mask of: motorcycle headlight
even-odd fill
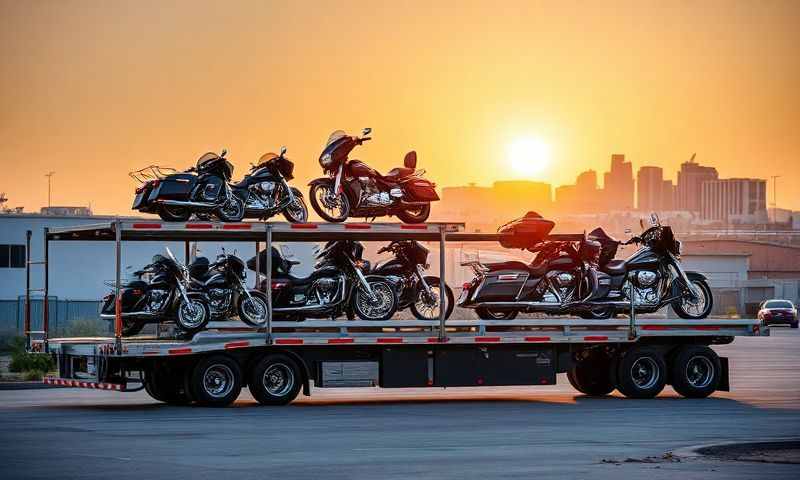
[[[323,168],[327,168],[331,165],[332,161],[332,157],[330,153],[326,153],[320,157],[320,164]]]

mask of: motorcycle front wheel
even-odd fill
[[[191,215],[191,212],[189,208],[185,207],[169,205],[161,205],[158,210],[158,214],[161,219],[168,222],[183,222],[188,221]]]
[[[424,223],[428,219],[431,209],[430,203],[424,205],[406,208],[397,212],[397,216],[402,222],[411,224]]]
[[[410,310],[415,317],[420,320],[435,320],[439,319],[441,303],[440,281],[438,277],[430,276],[426,276],[425,280],[429,287],[434,298],[428,298],[428,294],[423,287],[419,284],[414,295],[414,301],[410,306]],[[454,296],[450,287],[445,284],[445,304],[446,308],[445,313],[445,319],[450,317],[454,308]]]
[[[688,293],[684,293],[681,297],[675,300],[671,305],[677,316],[683,319],[701,319],[705,318],[710,314],[713,307],[713,296],[709,285],[703,280],[692,280],[693,287],[698,292],[698,299],[692,299]]]
[[[333,194],[333,185],[330,183],[320,184],[313,184],[310,190],[310,201],[313,208],[318,215],[326,221],[336,223],[342,222],[348,218],[350,211],[350,206],[347,196],[342,192],[337,194]]]
[[[239,222],[244,218],[245,212],[245,206],[243,201],[237,196],[233,195],[231,199],[218,209],[216,213],[220,220],[227,222]]]
[[[240,296],[237,308],[240,320],[249,325],[255,327],[262,327],[267,323],[268,309],[266,295],[258,291],[251,291],[249,299],[245,294]]]
[[[296,195],[295,202],[290,204],[283,210],[283,214],[287,221],[291,223],[307,223],[308,219],[308,209],[302,197]]]
[[[370,281],[369,283],[374,295],[371,296],[368,292],[361,287],[357,288],[353,296],[353,309],[356,315],[363,320],[388,320],[393,316],[397,308],[397,297],[395,291],[388,283],[381,281]]]
[[[191,334],[195,333],[203,329],[207,324],[210,318],[210,310],[206,303],[195,298],[190,297],[188,303],[181,301],[177,308],[176,322],[179,328],[185,332]]]

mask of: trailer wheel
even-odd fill
[[[612,362],[609,358],[603,355],[595,354],[577,364],[567,372],[567,378],[571,385],[578,391],[589,396],[604,396],[612,392],[615,388],[611,375]]]
[[[249,378],[248,386],[251,393],[258,402],[264,405],[286,405],[296,398],[302,385],[302,375],[295,361],[285,355],[276,354],[264,357],[254,367]]]
[[[661,353],[654,349],[647,347],[635,347],[624,353],[617,363],[617,389],[625,396],[631,398],[653,398],[662,391],[666,383],[666,377],[667,371],[666,364]]]
[[[172,405],[188,405],[191,401],[184,385],[182,372],[171,372],[167,370],[153,368],[145,372],[144,389],[155,400]]]
[[[191,390],[191,395],[199,404],[207,406],[226,406],[234,402],[239,395],[242,387],[242,374],[238,363],[229,357],[222,355],[214,355],[200,360],[191,372],[188,383]]]
[[[681,348],[673,359],[670,372],[673,388],[681,395],[688,398],[705,398],[714,392],[719,384],[721,373],[721,362],[715,351],[706,346],[689,345]]]

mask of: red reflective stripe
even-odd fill
[[[499,342],[501,341],[501,337],[497,336],[491,336],[493,337],[488,336],[484,336],[482,337],[477,337],[475,338],[475,342]]]
[[[691,328],[695,330],[701,330],[714,331],[719,330],[722,328],[718,326],[692,326]]]
[[[584,336],[584,341],[607,341],[609,337],[605,336],[586,336],[585,338]]]
[[[144,351],[143,354],[146,355],[156,355],[160,353],[159,351]]]
[[[343,225],[345,225],[345,229],[371,229],[372,227],[371,225],[362,223],[351,223],[349,224],[347,223]]]
[[[294,229],[317,229],[318,225],[311,223],[298,224],[300,223],[296,224],[291,224],[291,228]]]
[[[426,225],[406,225],[404,224],[400,226],[401,229],[412,230],[427,230],[428,226]]]
[[[401,338],[387,337],[383,338],[377,338],[377,343],[388,344],[394,344],[403,343],[403,339]]]
[[[233,349],[247,347],[250,345],[250,341],[237,341],[235,342],[231,342],[224,344],[224,348],[227,349]]]
[[[646,330],[657,331],[668,330],[668,326],[658,325],[644,325],[646,326],[641,326],[642,330]]]
[[[161,224],[155,223],[134,223],[133,225],[132,223],[132,228],[137,229],[159,229],[162,227]]]
[[[551,340],[551,337],[547,336],[544,336],[540,337],[526,337],[523,339],[527,342],[546,342]]]
[[[176,348],[174,349],[169,349],[168,352],[169,355],[178,355],[189,354],[193,353],[191,348]]]
[[[249,224],[239,223],[241,224],[224,224],[221,229],[228,230],[249,230],[253,227]]]
[[[187,223],[184,228],[191,229],[209,229],[213,228],[213,224],[203,223]]]
[[[354,339],[352,338],[331,338],[333,339],[328,339],[327,342],[329,344],[345,344],[354,343]]]
[[[275,340],[275,344],[288,345],[296,345],[303,344],[303,339],[284,338],[282,339],[277,339]]]

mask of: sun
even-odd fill
[[[511,143],[508,147],[508,157],[512,169],[517,175],[524,176],[530,176],[538,173],[544,170],[550,164],[550,148],[546,143],[537,138],[520,138]]]

